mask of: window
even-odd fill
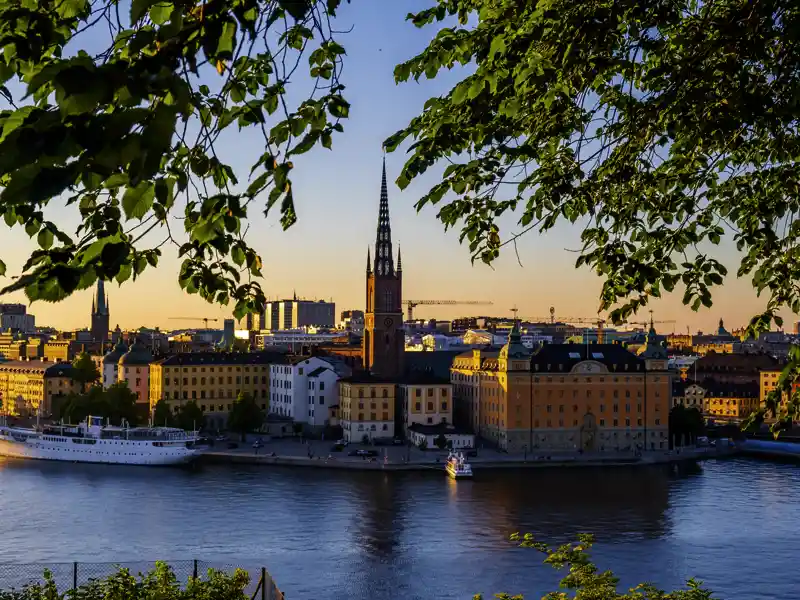
[[[388,398],[388,391],[387,389],[383,389],[382,393],[382,397],[384,398]]]
[[[421,409],[421,402],[416,402],[415,405],[415,411],[420,411]]]
[[[427,396],[433,396],[433,392],[434,392],[433,388],[428,388],[427,391]]]
[[[434,410],[433,406],[433,402],[428,402],[427,405],[427,411],[431,412],[432,411]]]
[[[441,409],[442,411],[446,411],[448,410],[447,406],[448,408],[447,402],[442,402],[441,405]]]
[[[421,389],[419,388],[417,388],[413,391],[415,391],[415,396],[417,397],[421,396]]]
[[[325,387],[325,385],[324,381],[321,381],[320,384],[320,388],[319,386],[320,391],[324,391]]]
[[[442,388],[441,392],[441,396],[444,398],[448,397],[447,396],[447,388]]]

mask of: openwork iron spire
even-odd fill
[[[395,274],[392,248],[390,219],[389,214],[388,193],[386,173],[385,155],[383,161],[379,214],[375,248],[374,271],[377,276],[390,276]]]

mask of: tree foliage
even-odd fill
[[[447,449],[448,441],[444,434],[440,433],[434,440],[435,445],[441,450]]]
[[[278,206],[284,228],[296,220],[291,178],[295,158],[318,145],[329,148],[349,110],[338,79],[344,48],[333,39],[329,23],[342,0],[212,0],[205,2],[134,0],[127,15],[116,0],[45,0],[0,4],[0,92],[9,106],[0,112],[0,214],[8,227],[21,226],[40,246],[25,263],[22,274],[1,292],[23,290],[30,300],[57,301],[102,279],[123,282],[157,265],[164,244],[173,243],[183,261],[178,282],[189,293],[197,293],[210,302],[234,303],[236,316],[264,305],[265,297],[255,278],[261,275],[262,258],[244,240],[247,212],[259,204],[266,214]],[[264,150],[255,156],[249,172],[238,173],[214,151],[220,137],[238,128],[260,134]],[[294,104],[287,94],[289,79],[300,79],[300,60],[305,56],[311,95]],[[55,202],[65,202],[81,220],[76,232],[63,231],[52,209]],[[177,215],[183,221],[184,234],[173,230]],[[105,35],[108,47],[98,52],[96,45]]]
[[[671,410],[669,416],[669,433],[672,441],[675,446],[680,446],[695,443],[698,437],[703,435],[705,431],[705,422],[701,413],[696,407],[688,407],[681,405],[676,405]]]
[[[232,407],[228,417],[228,428],[244,437],[246,433],[257,430],[263,425],[265,418],[264,412],[260,409],[252,395],[246,392],[240,392]]]
[[[201,578],[190,577],[187,583],[179,581],[174,572],[166,563],[157,562],[152,572],[136,576],[127,569],[121,568],[115,573],[107,577],[94,578],[74,589],[60,591],[51,573],[45,570],[43,582],[25,586],[21,590],[0,590],[0,600],[52,600],[69,597],[85,600],[104,600],[108,598],[126,598],[130,600],[148,600],[154,598],[165,600],[195,600],[206,599],[229,600],[245,600],[250,597],[245,592],[250,580],[249,574],[245,571],[238,569],[231,573],[211,569]]]
[[[60,419],[77,424],[91,415],[109,419],[112,424],[121,426],[124,422],[131,426],[136,426],[140,421],[140,415],[136,403],[137,397],[128,387],[126,382],[118,382],[105,389],[100,386],[93,386],[84,393],[70,394],[61,406],[60,413]]]
[[[194,400],[190,400],[178,408],[175,415],[175,420],[176,426],[187,431],[196,431],[202,429],[204,422],[204,416],[202,411],[198,405]]]
[[[163,427],[172,427],[176,425],[176,421],[175,416],[167,403],[163,399],[159,399],[156,403],[153,409],[152,420],[154,426]]]
[[[601,571],[591,560],[589,552],[594,542],[593,536],[587,534],[579,535],[576,543],[563,544],[555,549],[535,540],[531,534],[514,534],[510,538],[522,547],[535,549],[546,556],[544,562],[557,570],[568,569],[568,574],[560,581],[560,590],[544,596],[542,600],[559,600],[570,598],[583,600],[712,600],[712,592],[702,587],[702,583],[694,579],[689,580],[685,589],[668,592],[661,590],[650,584],[641,584],[623,593],[618,592],[619,579],[610,571]],[[500,600],[523,600],[522,595],[494,594]],[[481,594],[474,596],[473,600],[484,600]]]
[[[441,71],[468,65],[467,75],[445,95],[428,100],[422,113],[385,142],[389,151],[412,139],[411,154],[396,182],[403,189],[438,162],[451,161],[440,180],[418,201],[418,208],[436,204],[445,227],[459,227],[475,259],[491,263],[503,248],[528,231],[546,232],[562,222],[580,224],[582,232],[576,265],[592,268],[603,280],[599,308],[618,324],[665,292],[682,291],[684,304],[695,310],[712,305],[712,292],[729,273],[720,260],[723,240],[728,239],[739,251],[738,277],[749,277],[758,294],[765,296],[764,310],[749,323],[752,334],[783,323],[777,311],[787,308],[800,313],[800,206],[798,157],[800,105],[796,100],[800,83],[800,12],[795,0],[752,3],[748,0],[652,0],[519,2],[515,0],[431,0],[432,7],[408,16],[419,27],[437,26],[438,31],[423,52],[395,68],[397,82],[437,77]],[[501,232],[499,218],[514,213],[519,222],[515,232]],[[776,411],[778,392],[768,399],[768,411]],[[799,402],[792,413],[800,419]]]
[[[79,384],[82,392],[85,392],[87,385],[96,383],[101,378],[101,374],[97,367],[91,358],[87,353],[83,352],[76,357],[72,364],[72,368],[69,372],[69,375],[72,380]]]

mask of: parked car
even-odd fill
[[[395,445],[404,445],[405,443],[406,442],[402,439],[398,438],[394,438],[392,441],[392,444]]]
[[[236,442],[230,441],[227,444],[227,448],[230,449],[237,449],[239,446],[240,445]]]
[[[343,439],[341,439],[337,441],[336,440],[335,445],[345,447],[349,445],[349,442]]]
[[[217,443],[218,442],[225,442],[229,441],[228,437],[223,435],[221,435],[216,438]]]
[[[214,445],[214,441],[212,438],[208,437],[200,437],[195,441],[196,445],[201,445],[211,447],[215,446]]]

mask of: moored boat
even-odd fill
[[[80,425],[50,425],[33,429],[0,425],[0,456],[45,460],[94,463],[162,466],[186,464],[198,456],[199,452],[195,445],[198,436],[196,432],[187,432],[180,429],[164,427],[119,427],[104,425],[101,417],[90,416]]]
[[[472,472],[471,465],[466,460],[462,452],[451,452],[445,464],[445,469],[449,476],[455,480],[472,478]]]

